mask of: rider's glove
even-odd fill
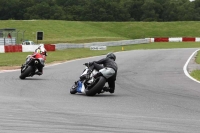
[[[89,66],[89,63],[85,63],[82,65]]]
[[[93,65],[94,62],[89,62],[89,66]]]
[[[88,62],[90,63],[85,63],[82,65],[88,66],[88,67],[94,64],[92,63],[94,62]]]

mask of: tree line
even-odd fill
[[[160,22],[173,21],[200,21],[200,0],[196,0],[192,2],[188,0],[0,0],[0,20],[29,20],[34,19],[49,20],[47,19],[56,20],[79,21],[156,21]]]

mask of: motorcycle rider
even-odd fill
[[[105,75],[103,76],[107,78],[107,80],[109,87],[104,87],[103,90],[106,91],[111,92],[109,93],[114,93],[115,89],[115,84],[118,68],[118,67],[115,61],[116,59],[116,57],[114,53],[108,53],[106,56],[106,58],[101,59],[97,61],[90,62],[89,65],[94,65],[94,68],[99,71],[95,76],[94,74],[94,78],[97,78],[98,76]]]
[[[32,58],[42,58],[44,61],[45,62],[47,54],[46,48],[45,50],[43,43],[42,45],[41,43],[37,49],[35,49],[35,51],[32,55],[28,55],[26,58],[26,60],[24,64],[23,63],[22,67],[26,66],[26,65],[30,60]],[[44,66],[39,66],[38,69],[39,70],[34,73],[37,75],[42,75],[43,73],[43,68]],[[45,65],[45,63],[43,64]]]
[[[43,56],[44,60],[46,60],[47,52],[47,51],[44,46],[44,44],[40,44],[39,47],[34,51],[42,54],[45,56]]]

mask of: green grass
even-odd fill
[[[190,73],[191,76],[199,81],[200,81],[200,70],[195,70]]]
[[[87,57],[101,55],[107,54],[109,52],[113,52],[122,51],[122,47],[124,51],[140,49],[162,49],[181,48],[189,48],[200,47],[200,43],[186,43],[175,42],[171,43],[158,43],[140,44],[123,46],[118,46],[108,47],[107,50],[98,51],[92,50],[88,49],[90,48],[72,49],[58,50],[54,52],[48,52],[46,63],[49,63],[57,61],[65,61],[74,59],[78,58],[82,58]],[[25,59],[28,54],[32,54],[29,52],[22,52],[17,53],[0,53],[0,66],[20,66],[23,62],[24,64]]]
[[[0,20],[0,29],[7,28],[14,28],[19,31],[18,38],[18,44],[21,40],[23,38],[21,32],[25,31],[24,34],[24,40],[31,40],[37,43],[36,36],[36,31],[44,31],[44,40],[37,42],[40,43],[51,44],[71,42],[86,42],[107,41],[111,41],[129,39],[133,39],[153,37],[198,37],[200,32],[200,25],[199,21],[193,22],[194,21],[178,22],[95,22],[71,21],[49,20],[9,20]]]
[[[196,57],[195,61],[199,64],[200,64],[200,51],[198,51]]]
[[[190,75],[197,80],[199,80],[200,82],[200,70],[195,70],[191,72]],[[200,65],[200,51],[198,51],[196,57],[195,58],[195,62]]]

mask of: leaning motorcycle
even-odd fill
[[[30,59],[26,64],[22,65],[21,70],[21,75],[18,77],[21,79],[25,79],[27,77],[31,77],[35,75],[35,73],[38,69],[38,67],[44,66],[44,59],[42,58],[35,58],[31,57]]]
[[[72,94],[80,93],[84,93],[88,96],[93,96],[97,94],[99,94],[103,92],[103,88],[106,82],[106,78],[102,75],[103,76],[98,76],[97,78],[93,78],[95,77],[93,76],[99,72],[94,68],[93,64],[92,66],[89,66],[89,63],[84,63],[86,64],[82,64],[86,66],[83,72],[80,77],[80,80],[76,81],[74,85],[71,87],[70,92]]]

